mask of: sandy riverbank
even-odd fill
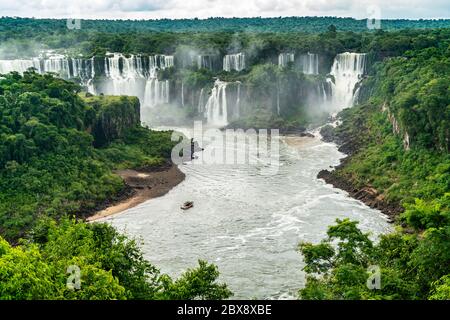
[[[128,186],[134,190],[131,194],[131,196],[100,211],[89,217],[85,220],[90,222],[113,215],[134,207],[150,199],[162,196],[171,190],[175,186],[184,180],[185,174],[175,165],[161,169],[140,171],[128,169],[116,171],[116,172],[125,182]]]

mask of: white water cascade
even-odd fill
[[[120,95],[130,95],[137,96],[144,107],[153,107],[157,105],[169,102],[169,80],[164,80],[160,81],[157,77],[158,70],[161,70],[173,66],[173,56],[157,55],[153,56],[149,56],[147,62],[145,57],[132,55],[130,57],[126,57],[121,54],[115,53],[112,56],[105,59],[105,73],[106,79],[104,89],[107,94]]]
[[[184,83],[182,80],[181,85],[181,106],[184,107]]]
[[[160,104],[165,104],[169,103],[169,97],[170,89],[169,80],[164,80],[160,81],[157,77],[158,70],[163,70],[170,67],[174,66],[174,57],[165,55],[156,55],[149,57],[149,70],[146,83],[143,104],[146,107],[153,107]]]
[[[204,89],[203,87],[200,91],[199,98],[198,106],[197,107],[198,113],[203,113],[204,105]]]
[[[95,75],[94,61],[94,57],[88,60],[79,58],[71,58],[72,72],[72,78],[80,78],[80,83],[87,88],[89,93],[95,94],[95,90],[93,82]]]
[[[223,59],[223,70],[228,71],[228,72],[233,70],[240,71],[244,69],[245,69],[246,65],[245,60],[245,53],[236,53],[238,54],[233,54],[225,55]]]
[[[156,78],[150,78],[146,81],[144,101],[144,106],[153,107],[160,104],[169,103],[169,81],[165,80],[161,81]]]
[[[113,53],[104,58],[93,58],[88,59],[78,58],[70,58],[63,55],[50,52],[44,52],[39,58],[6,60],[0,60],[0,74],[8,73],[12,71],[16,71],[23,74],[27,70],[32,67],[36,69],[38,73],[52,72],[65,79],[71,79],[78,78],[81,85],[85,86],[90,93],[103,93],[113,95],[126,95],[137,96],[144,107],[152,107],[156,105],[169,102],[169,80],[157,80],[158,70],[166,69],[174,65],[174,56],[158,55],[151,56],[131,55],[127,57],[119,53]],[[95,68],[95,61],[100,61],[104,71],[103,77],[99,83],[94,87]]]
[[[105,80],[102,88],[104,93],[114,95],[131,95],[139,97],[141,102],[144,94],[142,89],[145,78],[142,58],[144,57],[131,55],[129,58],[119,53],[115,53],[111,56],[105,58],[105,74],[106,80]]]
[[[0,73],[5,74],[14,71],[18,72],[22,74],[30,68],[34,68],[37,72],[42,74],[48,72],[56,73],[61,78],[67,79],[80,78],[80,84],[88,88],[89,92],[94,93],[94,90],[92,81],[95,75],[94,68],[94,58],[88,59],[89,60],[78,58],[69,58],[63,55],[51,53],[47,53],[41,54],[39,58],[6,60],[0,60]]]
[[[26,71],[30,68],[35,68],[39,73],[41,72],[41,68],[39,59],[17,59],[13,60],[0,60],[0,74],[5,74],[14,71],[18,72],[21,74]]]
[[[332,79],[327,79],[331,83],[332,93],[332,107],[334,111],[338,111],[344,108],[352,106],[355,98],[355,87],[362,78],[365,71],[366,58],[366,54],[362,53],[352,53],[347,52],[336,55],[330,74],[334,77],[334,83]]]
[[[215,126],[226,126],[228,123],[228,108],[227,103],[226,88],[228,83],[218,80],[216,80],[210,96],[206,104],[205,109],[205,113],[207,120],[208,124]]]
[[[300,55],[299,59],[300,67],[303,73],[306,74],[318,74],[318,66],[319,64],[318,59],[319,61],[318,56],[317,54],[307,53],[308,54],[304,54]]]
[[[55,54],[44,60],[44,72],[50,72],[55,73],[64,78],[67,79],[71,78],[71,75],[69,66],[69,62],[68,58],[62,55]]]
[[[294,62],[295,58],[294,53],[280,53],[278,57],[278,63],[279,67],[283,67],[283,68],[287,66],[289,62]]]

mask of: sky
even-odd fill
[[[75,18],[126,19],[189,18],[228,17],[258,17],[301,16],[328,16],[351,17],[360,19],[369,17],[386,19],[401,18],[415,19],[424,18],[450,18],[450,0],[133,0],[74,0],[70,1],[56,0],[0,0],[0,16],[13,16],[43,18]]]

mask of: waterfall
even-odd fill
[[[168,80],[164,80],[160,81],[157,77],[158,73],[158,70],[163,70],[170,67],[174,66],[174,57],[165,55],[157,55],[149,57],[149,68],[148,77],[146,82],[144,94],[143,105],[147,107],[153,107],[157,105],[169,103],[170,85]],[[184,105],[184,85],[182,82],[182,105]]]
[[[95,88],[94,90],[93,80],[95,76],[94,57],[90,58],[92,59],[87,60],[79,58],[71,58],[71,65],[72,68],[71,73],[71,78],[79,78],[81,85],[87,88],[88,92],[95,94]]]
[[[153,107],[157,105],[169,103],[169,80],[163,80],[161,81],[156,78],[149,78],[146,82],[145,88],[145,92],[144,101],[143,105],[147,107]]]
[[[322,81],[321,86],[321,95],[324,102],[328,101],[328,98],[324,83]]]
[[[317,54],[307,53],[308,54],[304,54],[300,55],[299,60],[300,67],[301,71],[305,74],[318,74],[318,56]]]
[[[184,106],[184,84],[182,81],[181,86],[181,104],[183,108]]]
[[[146,59],[145,57],[138,55],[132,55],[128,58],[119,53],[115,53],[110,57],[105,58],[105,68],[106,84],[105,89],[106,93],[116,95],[133,95],[138,97],[144,107],[153,107],[157,105],[169,102],[169,80],[159,80],[157,77],[159,71],[173,66],[174,61],[173,56],[159,55],[150,56]]]
[[[330,79],[329,80],[332,90],[332,108],[336,110],[340,110],[346,107],[352,106],[354,101],[355,95],[354,93],[355,87],[361,79],[365,71],[366,54],[362,53],[351,53],[347,52],[336,55],[330,74],[334,77],[334,81]]]
[[[216,126],[226,126],[228,123],[228,113],[226,91],[227,83],[219,80],[216,80],[210,96],[206,104],[205,109],[205,115],[207,119],[208,124]]]
[[[22,73],[33,66],[39,73],[52,72],[57,74],[64,79],[70,79],[77,78],[82,86],[86,87],[88,91],[93,94],[100,92],[113,95],[126,95],[137,96],[144,105],[151,107],[157,104],[165,103],[169,103],[169,81],[165,80],[161,81],[157,79],[158,71],[174,66],[174,57],[167,55],[156,55],[147,57],[139,55],[131,55],[127,57],[119,53],[108,53],[108,56],[104,58],[97,58],[93,57],[89,59],[77,58],[69,58],[63,55],[45,52],[38,58],[26,59],[4,60],[0,60],[0,73],[8,73],[12,71],[16,71]],[[95,59],[105,59],[102,61],[104,72],[104,76],[98,84],[99,88],[94,87],[95,69]]]
[[[142,57],[133,55],[128,58],[119,53],[114,53],[113,55],[105,58],[105,71],[106,81],[104,90],[107,94],[118,95],[131,95],[136,96],[142,99],[144,94],[140,84],[144,82],[144,70],[142,66]]]
[[[311,102],[321,107],[321,108],[328,109],[330,108],[330,104],[331,94],[330,84],[327,78],[327,81],[320,81],[315,87],[315,95],[311,98],[313,99]]]
[[[14,71],[18,72],[21,74],[26,71],[30,68],[35,68],[40,74],[41,70],[40,61],[37,59],[28,59],[30,60],[22,59],[16,59],[14,60],[0,60],[0,74],[5,74]]]
[[[69,65],[69,61],[65,56],[56,54],[54,54],[49,57],[50,58],[44,59],[43,65],[44,63],[44,72],[50,72],[55,73],[64,78],[67,79],[71,78],[71,75]]]
[[[228,72],[232,70],[240,71],[244,69],[245,69],[246,65],[245,64],[245,54],[243,53],[239,53],[235,54],[225,55],[223,59],[223,70],[228,71]]]
[[[88,79],[86,82],[87,88],[89,93],[90,92],[92,94],[96,94],[96,91],[94,86],[95,68],[95,59],[93,56],[90,60],[90,74]]]
[[[202,113],[203,112],[204,102],[204,89],[203,87],[200,91],[199,98],[198,106],[197,110],[198,108],[198,113]]]
[[[290,62],[294,62],[295,58],[294,53],[280,53],[278,57],[278,63],[279,67],[286,67]]]
[[[12,71],[18,72],[22,74],[30,68],[35,68],[38,73],[43,73],[50,72],[58,74],[61,78],[68,79],[79,78],[81,86],[86,86],[89,92],[94,93],[95,91],[93,87],[93,79],[95,75],[94,66],[94,57],[88,60],[79,58],[68,58],[62,55],[52,54],[48,56],[39,58],[7,60],[0,60],[0,73],[8,73]]]

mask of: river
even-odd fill
[[[319,138],[299,137],[282,137],[279,149],[279,166],[276,174],[269,175],[261,173],[260,164],[248,165],[244,164],[238,165],[199,164],[194,161],[179,166],[187,178],[163,197],[152,199],[120,214],[103,219],[129,235],[143,240],[142,247],[146,258],[163,272],[175,277],[188,268],[197,266],[197,259],[204,259],[218,266],[221,274],[220,279],[228,284],[236,299],[296,299],[298,289],[304,285],[305,273],[301,270],[304,265],[301,255],[297,251],[297,246],[300,241],[318,242],[326,236],[327,227],[335,222],[336,218],[348,218],[359,221],[362,230],[372,233],[373,237],[391,230],[386,217],[381,213],[348,196],[346,192],[334,188],[315,177],[319,171],[338,164],[343,155],[334,144],[322,142]],[[194,208],[183,212],[179,205],[188,200],[194,201]],[[213,143],[206,146],[206,152],[213,147]],[[236,152],[243,152],[238,144]],[[178,129],[188,135],[187,129]]]

